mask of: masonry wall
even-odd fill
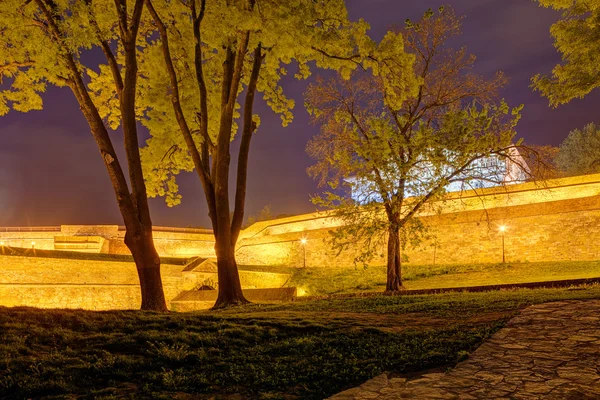
[[[32,306],[44,308],[80,308],[96,310],[113,309],[139,309],[141,302],[139,283],[134,263],[128,262],[118,262],[10,256],[0,256],[0,263],[2,271],[0,275],[0,306]],[[169,301],[186,288],[182,276],[182,266],[170,265],[163,265],[161,270],[166,300]]]
[[[34,247],[38,249],[50,250],[54,249],[54,237],[60,234],[59,230],[55,231],[30,231],[26,232],[22,231],[0,231],[0,241],[2,242],[0,247],[4,246],[8,247],[8,246],[24,248],[30,248]]]
[[[514,185],[504,190],[494,189],[456,194],[443,203],[432,204],[418,215],[428,227],[432,238],[415,248],[408,247],[404,253],[412,264],[495,263],[502,261],[502,235],[497,227],[505,225],[504,250],[507,261],[539,261],[600,260],[600,174],[556,180],[539,184]],[[116,262],[7,256],[1,255],[9,247],[18,247],[42,249],[75,248],[87,238],[100,239],[96,248],[79,248],[80,252],[129,253],[123,242],[124,231],[119,226],[64,226],[41,228],[0,228],[0,305],[94,309],[138,309],[140,304],[139,282],[134,264],[130,262]],[[360,240],[350,249],[337,255],[328,242],[330,230],[339,228],[340,222],[327,213],[316,213],[256,223],[241,233],[236,252],[238,264],[267,266],[280,265],[298,267],[334,267],[351,266],[364,245]],[[214,239],[209,231],[158,227],[154,233],[157,249],[162,256],[199,256],[203,258],[214,257]],[[162,265],[162,276],[168,304],[180,293],[208,282],[217,282],[216,268],[187,271],[180,265]],[[282,287],[290,276],[283,274],[242,271],[240,277],[244,288]],[[381,256],[376,257],[370,264],[385,264],[385,248],[379,248]],[[306,239],[306,245],[301,245],[301,239]]]
[[[123,309],[139,309],[141,302],[139,282],[134,262],[101,261],[11,256],[0,256],[0,264],[2,271],[0,275],[0,306],[27,306],[45,308],[80,308],[94,310]],[[198,271],[184,271],[184,266],[163,264],[161,270],[163,285],[167,306],[171,309],[171,300],[183,291],[190,290],[207,283],[217,282],[217,272],[210,269]],[[278,288],[283,286],[290,277],[286,274],[252,271],[240,271],[240,278],[243,288]]]
[[[491,263],[502,261],[502,235],[498,228],[502,225],[506,226],[504,251],[507,261],[546,261],[595,260],[600,258],[600,175],[589,175],[556,180],[539,184],[530,183],[512,186],[507,189],[490,189],[453,195],[448,201],[432,205],[419,214],[433,238],[414,248],[408,246],[404,254],[412,264]],[[340,223],[326,214],[314,214],[273,221],[263,222],[249,228],[241,237],[237,252],[238,263],[302,266],[306,257],[306,267],[335,267],[352,265],[365,244],[359,240],[351,249],[337,254],[328,242],[329,231],[338,228]],[[370,261],[375,265],[385,263],[385,249],[383,245],[378,252],[381,256]],[[304,249],[300,241],[303,237],[307,240]]]
[[[427,264],[458,263],[483,263],[502,261],[502,237],[497,226],[506,225],[504,252],[508,261],[593,260],[600,258],[600,174],[553,180],[541,183],[531,183],[453,194],[446,202],[430,204],[418,214],[435,237],[416,248],[407,248],[405,253],[411,263]],[[364,245],[359,239],[353,248],[338,255],[328,243],[329,231],[340,227],[340,222],[327,213],[309,214],[257,223],[241,232],[236,252],[238,263],[249,265],[282,265],[302,267],[306,258],[306,267],[350,266]],[[29,247],[34,240],[37,248],[57,248],[53,241],[59,236],[68,242],[68,237],[92,236],[105,239],[100,252],[127,254],[128,250],[123,242],[124,231],[115,226],[61,226],[58,232],[3,232],[0,228],[0,240],[9,241],[13,246]],[[166,256],[199,256],[205,258],[214,257],[214,239],[211,232],[176,228],[157,228],[153,234],[159,254]],[[384,264],[385,257],[377,257],[371,264]],[[300,241],[304,237],[308,243],[303,247]],[[381,247],[381,256],[386,253]]]

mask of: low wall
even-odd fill
[[[40,230],[26,231],[12,231],[0,230],[0,248],[5,247],[33,248],[46,250],[50,250],[54,249],[54,237],[60,234],[60,227],[50,231],[47,226],[42,229],[48,229],[45,231]],[[12,228],[3,228],[7,230]]]

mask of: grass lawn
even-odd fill
[[[378,297],[312,301],[279,305],[253,305],[215,312],[179,313],[161,314],[137,311],[92,312],[77,310],[42,310],[26,308],[0,308],[0,398],[15,399],[47,397],[68,398],[212,398],[211,394],[220,398],[319,399],[356,385],[384,371],[407,373],[434,367],[448,367],[459,361],[525,306],[555,300],[600,298],[600,285],[585,288],[496,291],[484,293],[456,293],[424,296]]]
[[[407,264],[403,265],[403,273],[404,285],[407,289],[427,289],[517,283],[536,282],[584,278],[595,278],[600,277],[600,261],[578,261],[576,262],[546,262],[524,263],[455,265],[415,265]],[[361,266],[346,268],[310,268],[294,270],[289,284],[297,287],[307,295],[318,295],[338,293],[349,293],[359,291],[381,291],[385,290],[386,270],[384,266],[365,268]]]

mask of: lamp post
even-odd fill
[[[301,238],[300,242],[302,246],[303,250],[303,268],[306,268],[306,249],[307,239],[305,238]]]
[[[501,231],[502,239],[502,262],[504,265],[505,261],[505,235],[506,227],[505,225],[501,225],[499,228],[500,233]]]

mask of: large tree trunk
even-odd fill
[[[217,255],[218,275],[218,298],[213,308],[223,308],[229,306],[250,303],[243,294],[234,252],[235,248],[231,243],[231,237],[228,233],[222,234],[217,233],[216,238],[215,250]]]
[[[387,267],[387,278],[386,291],[398,291],[403,289],[402,285],[401,264],[401,248],[399,230],[394,227],[390,227],[388,233]]]
[[[111,181],[118,205],[126,227],[125,241],[133,256],[140,280],[143,310],[167,311],[160,274],[160,260],[153,243],[151,223],[139,152],[135,113],[135,101],[137,73],[137,64],[135,43],[143,8],[143,0],[136,0],[133,12],[128,18],[127,7],[121,8],[117,5],[117,11],[122,25],[121,40],[124,44],[126,56],[125,79],[121,75],[117,62],[107,42],[101,38],[99,29],[93,17],[91,22],[95,27],[104,53],[111,68],[116,91],[119,97],[121,114],[132,192],[130,193],[125,175],[117,156],[106,127],[97,107],[91,98],[79,67],[71,51],[62,45],[61,40],[57,41],[63,52],[61,56],[66,61],[68,76],[67,83],[76,98],[87,121],[102,157]],[[35,0],[44,15],[49,29],[56,39],[64,36],[57,18],[52,12],[53,3]]]
[[[142,300],[141,307],[142,310],[167,311],[160,270],[160,259],[153,242],[152,229],[141,229],[139,234],[133,234],[129,229],[126,233],[125,238],[125,243],[132,253],[136,266],[140,283]]]

